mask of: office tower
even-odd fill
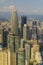
[[[3,65],[3,54],[4,53],[0,52],[0,64]]]
[[[11,31],[14,35],[18,35],[18,18],[16,8],[14,8],[12,13],[11,22]]]
[[[25,25],[27,21],[27,17],[25,16],[21,16],[22,21],[21,22],[21,23],[24,27],[24,23]]]
[[[39,49],[41,53],[43,50],[43,44],[41,42],[40,44],[40,48]]]
[[[8,49],[9,47],[12,51],[17,52],[18,48],[19,50],[20,44],[20,37],[18,36],[14,36],[11,32],[8,36]]]
[[[3,49],[0,49],[0,64],[3,65],[11,65],[9,64],[8,63],[8,54],[6,50],[3,51]],[[9,61],[10,61],[10,60],[9,59]]]
[[[2,59],[3,65],[16,65],[16,54],[9,49],[7,50],[2,51],[3,57],[2,55]]]
[[[26,24],[24,24],[23,29],[23,39],[28,40],[29,40],[29,35],[30,37],[29,30],[29,26]]]
[[[19,36],[15,36],[15,52],[18,52],[18,50],[20,47],[20,37]]]
[[[43,50],[41,53],[42,59],[43,62]]]
[[[0,50],[4,49],[3,48],[2,44],[0,44]]]
[[[3,65],[7,65],[8,64],[7,61],[7,53],[6,52],[2,52],[2,50],[0,50],[0,64]]]
[[[0,27],[0,43],[1,45],[3,41],[2,36],[3,38],[2,31],[2,27]]]
[[[8,52],[4,51],[3,56],[3,65],[7,65],[8,64],[7,59],[8,61],[7,57],[8,59],[7,53]]]
[[[23,39],[27,40],[27,24],[24,24],[23,29]]]
[[[11,65],[11,53],[10,49],[8,49],[7,54],[8,57],[7,58],[8,65]]]
[[[8,43],[7,41],[8,45],[8,48],[12,50],[13,51],[14,51],[15,43],[15,38],[13,34],[11,33],[9,33],[8,38]]]
[[[27,42],[25,45],[25,65],[28,65],[30,58],[30,46]]]
[[[3,48],[7,47],[7,38],[8,32],[6,28],[3,28],[2,30],[2,34],[3,44]]]
[[[34,61],[35,59],[35,50],[34,52],[33,48],[31,48],[31,60]]]
[[[8,50],[8,65],[16,65],[16,53],[15,53],[10,50]]]
[[[24,48],[19,48],[18,53],[18,65],[25,65],[25,52]]]
[[[23,29],[24,23],[25,25],[27,21],[27,17],[25,16],[21,16],[21,37],[23,37]]]
[[[41,40],[43,44],[43,26],[41,29]]]
[[[18,18],[16,8],[14,8],[13,11],[11,21],[11,31],[14,37],[14,50],[16,53],[19,47],[19,42],[20,44],[19,40],[20,41],[18,30]]]
[[[3,65],[16,65],[16,54],[9,49],[6,50],[6,48],[3,52],[3,50],[0,50],[0,64]]]
[[[12,52],[11,61],[12,61],[12,65],[16,65],[17,60],[16,59],[16,53]]]
[[[2,44],[2,34],[0,34],[0,44]]]
[[[33,24],[32,29],[32,39],[37,39],[37,21],[33,21],[32,26]]]
[[[32,28],[29,27],[29,40],[33,39],[32,38]]]
[[[30,58],[30,46],[27,42],[25,45],[25,59],[29,60]]]
[[[38,25],[37,24],[37,21],[34,20],[32,24],[34,26]]]
[[[18,33],[21,38],[21,20],[17,23],[19,24],[18,28],[19,26]]]

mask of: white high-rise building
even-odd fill
[[[11,30],[13,34],[18,35],[18,20],[17,11],[15,7],[12,11],[11,23]]]
[[[24,24],[23,31],[23,39],[25,39],[25,40],[29,39],[29,28],[27,24]]]

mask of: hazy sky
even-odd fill
[[[13,8],[14,8],[15,5],[18,12],[23,12],[29,14],[43,14],[43,0],[0,0],[0,11],[4,12],[2,11],[6,12],[9,11]]]

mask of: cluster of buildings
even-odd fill
[[[36,20],[29,20],[31,21],[27,22],[27,17],[26,16],[22,16],[21,18],[21,22],[18,21],[18,17],[16,8],[15,8],[12,13],[11,22],[10,23],[4,22],[6,23],[1,23],[0,26],[0,65],[42,65],[43,63],[43,22],[39,22]]]

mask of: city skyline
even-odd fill
[[[15,6],[13,6],[15,7],[11,6],[7,8],[11,10],[9,11],[12,11],[11,19],[10,22],[6,20],[2,20],[4,21],[3,23],[1,19],[0,26],[0,64],[3,65],[43,65],[43,20],[42,22],[38,22],[40,21],[40,19],[36,20],[33,19],[27,20],[27,16],[26,15],[22,15],[20,20],[18,20],[18,16],[17,11]]]
[[[19,1],[15,0],[0,0],[0,12],[7,12],[12,11],[10,10],[16,6],[18,13],[33,14],[43,14],[43,0],[17,0]]]

